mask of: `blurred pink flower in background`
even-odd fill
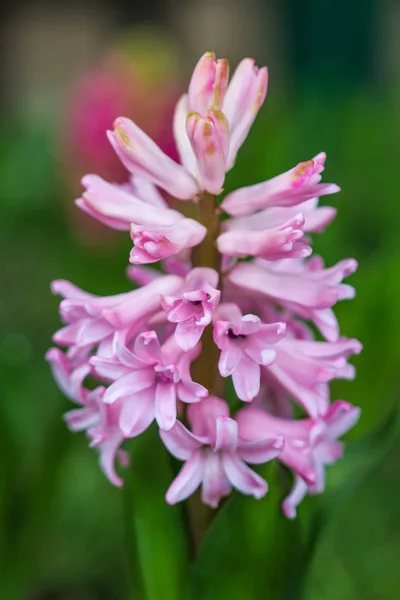
[[[105,134],[119,115],[126,114],[132,115],[135,121],[159,146],[167,155],[174,159],[178,157],[172,129],[172,121],[176,103],[182,91],[180,80],[181,65],[178,53],[172,40],[161,30],[140,27],[131,30],[106,51],[104,56],[93,69],[83,74],[72,87],[68,112],[62,125],[61,146],[63,173],[67,191],[68,209],[71,209],[70,196],[79,194],[79,181],[87,173],[101,173],[108,180],[115,183],[126,183],[128,178],[127,172],[113,150]],[[84,242],[94,243],[113,238],[113,233],[93,220],[72,209],[69,213],[73,228],[79,232]]]

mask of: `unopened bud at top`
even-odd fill
[[[197,167],[198,171],[197,176],[199,187],[213,194],[218,194],[221,190],[224,181],[226,169],[226,164],[229,148],[229,125],[227,119],[221,111],[214,109],[210,109],[204,117],[197,112],[190,112],[187,117],[186,128],[187,134],[197,161]]]
[[[228,83],[229,75],[229,63],[227,59],[216,59],[214,52],[207,52],[199,60],[194,70],[190,83],[188,92],[189,96],[189,104],[190,110],[205,114],[209,108],[220,109],[224,99]]]

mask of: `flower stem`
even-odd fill
[[[204,239],[199,245],[194,248],[192,255],[193,266],[214,268],[220,275],[221,263],[221,257],[215,244],[220,232],[220,211],[216,204],[215,197],[207,192],[202,192],[199,198],[198,211],[198,221],[207,229],[207,233]]]
[[[207,228],[205,239],[193,249],[192,260],[193,267],[206,267],[215,269],[219,276],[219,286],[221,290],[221,257],[217,248],[216,241],[220,231],[220,213],[215,201],[215,197],[207,192],[200,194],[198,209],[198,221]],[[213,340],[213,332],[211,323],[205,330],[201,339],[202,351],[191,367],[193,380],[207,388],[210,394],[220,396],[224,394],[224,383],[218,371],[218,365],[219,351]],[[201,501],[200,493],[196,492],[188,501],[188,517],[191,537],[195,554],[198,553],[202,540],[213,517],[213,511]]]
[[[218,273],[221,287],[221,280],[220,276],[221,268],[221,257],[218,251],[216,243],[217,238],[220,232],[220,217],[219,210],[216,204],[215,197],[207,192],[203,192],[200,196],[199,201],[198,221],[207,228],[207,232],[205,238],[199,245],[194,248],[192,256],[192,262],[194,267],[207,267],[215,269]],[[224,388],[222,380],[218,372],[218,350],[213,340],[212,327],[210,324],[205,330],[201,340],[202,350],[199,356],[193,364],[192,371],[194,380],[208,389],[210,394],[218,394],[222,393]]]

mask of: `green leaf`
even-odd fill
[[[130,545],[129,551],[131,555],[130,576],[135,598],[142,600],[178,600],[182,597],[187,572],[188,554],[188,545],[183,524],[181,506],[170,507],[165,501],[165,493],[174,476],[168,454],[162,445],[155,427],[152,427],[132,442],[131,459],[131,466],[125,479],[127,540]]]
[[[336,469],[335,478],[330,484],[319,505],[319,511],[325,518],[325,523],[320,527],[313,558],[310,565],[305,597],[309,600],[359,600],[397,600],[400,583],[400,575],[397,565],[400,548],[400,533],[398,525],[400,521],[398,463],[400,445],[398,419],[392,416],[380,431],[361,442],[353,443],[343,463],[343,469]]]
[[[241,600],[245,598],[288,599],[293,600],[300,598],[302,579],[301,559],[302,549],[298,522],[286,520],[281,514],[280,505],[280,487],[277,481],[280,474],[279,467],[276,463],[261,467],[260,473],[269,480],[270,492],[261,500],[235,494],[227,501],[216,517],[204,541],[190,577],[190,600],[219,600],[224,597],[233,600]]]

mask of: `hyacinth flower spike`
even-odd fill
[[[189,510],[200,500],[214,509],[233,489],[258,499],[267,494],[267,482],[249,466],[277,459],[294,473],[294,488],[282,505],[285,515],[292,519],[303,496],[324,490],[325,467],[341,458],[344,446],[337,439],[356,423],[360,410],[345,401],[331,402],[329,386],[334,379],[354,379],[355,370],[348,360],[362,349],[359,341],[343,336],[333,310],[338,301],[355,297],[354,287],[342,281],[356,270],[357,262],[350,257],[326,268],[321,257],[312,256],[312,234],[322,232],[337,214],[334,207],[320,205],[320,198],[340,191],[338,185],[321,181],[326,161],[324,151],[273,178],[223,194],[226,173],[233,167],[238,153],[267,95],[268,75],[266,67],[258,68],[250,57],[241,61],[229,81],[229,62],[207,51],[196,64],[186,92],[178,101],[172,125],[180,162],[173,161],[127,116],[118,117],[107,137],[126,170],[126,183],[120,186],[91,173],[82,179],[84,189],[76,203],[79,208],[111,228],[130,234],[133,243],[127,275],[138,289],[105,297],[95,296],[62,279],[52,283],[52,292],[61,296],[60,314],[65,326],[55,333],[53,340],[67,351],[52,348],[46,355],[58,384],[70,400],[78,405],[65,416],[71,431],[86,431],[91,445],[99,450],[101,466],[111,482],[119,487],[123,482],[114,465],[128,462],[121,448],[127,438],[138,437],[150,427],[159,431],[158,443],[184,464],[165,494],[169,505],[184,500],[201,488]],[[230,377],[235,396],[224,400]],[[293,416],[298,410],[305,412],[301,419]],[[315,328],[324,339],[316,339]]]

